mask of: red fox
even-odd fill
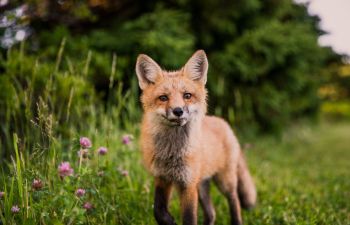
[[[145,166],[155,178],[154,216],[158,224],[163,225],[177,224],[168,211],[168,205],[172,187],[176,188],[179,192],[181,208],[182,221],[184,225],[197,225],[197,217],[198,199],[204,213],[204,224],[214,224],[215,218],[215,211],[209,195],[210,180],[213,180],[221,192],[225,195],[228,200],[231,218],[231,224],[242,224],[241,207],[248,208],[255,206],[257,197],[255,185],[248,169],[238,141],[230,127],[223,119],[212,116],[206,116],[207,104],[206,105],[207,93],[205,86],[207,79],[208,61],[204,50],[197,50],[181,70],[171,72],[162,70],[158,64],[147,55],[141,54],[137,57],[136,72],[142,93],[141,99],[144,111],[141,130],[141,147]]]

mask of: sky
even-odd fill
[[[322,35],[319,39],[319,44],[322,46],[330,46],[338,53],[345,54],[350,56],[350,0],[295,0],[295,2],[300,3],[309,3],[308,10],[309,14],[314,15],[318,15],[321,19],[320,27],[325,31],[329,33],[325,35]]]

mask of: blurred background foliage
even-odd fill
[[[319,17],[308,15],[306,6],[294,3],[290,0],[239,0],[235,1],[215,0],[171,0],[167,1],[123,0],[57,0],[26,0],[6,2],[0,9],[1,56],[0,61],[0,90],[1,144],[9,149],[12,145],[11,138],[14,131],[22,137],[31,132],[29,124],[46,128],[53,122],[53,132],[68,138],[89,126],[100,127],[97,116],[110,116],[115,126],[130,127],[140,120],[139,91],[134,70],[135,61],[138,53],[147,53],[167,70],[179,69],[196,49],[204,49],[208,55],[210,64],[208,81],[209,97],[209,112],[226,118],[241,131],[253,133],[262,132],[278,132],[295,121],[304,118],[318,118],[320,111],[330,115],[350,117],[349,97],[350,75],[350,66],[344,63],[345,56],[335,54],[330,48],[320,47],[317,43],[318,36],[325,33],[318,28]],[[53,120],[47,124],[38,125],[40,115]]]

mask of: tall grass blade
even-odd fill
[[[61,63],[62,58],[65,46],[66,40],[65,36],[62,40],[57,56],[56,61],[55,68],[54,72],[57,73],[59,69],[59,67]]]
[[[114,52],[112,62],[111,73],[109,81],[109,89],[110,91],[113,87],[114,79],[116,72],[116,71],[117,56]]]
[[[14,134],[13,136],[14,146],[16,157],[15,165],[16,167],[16,175],[18,188],[19,198],[20,196],[21,205],[23,205],[23,182],[22,178],[21,163],[20,155],[18,149],[18,138],[17,134]]]
[[[89,49],[86,61],[84,68],[84,73],[82,74],[86,77],[87,77],[89,70],[89,68],[92,56],[92,51],[90,50]]]

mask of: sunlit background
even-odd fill
[[[348,22],[350,20],[350,16],[349,12],[350,8],[350,2],[346,0],[336,0],[332,1],[324,0],[296,0],[297,3],[307,4],[309,14],[313,15],[317,15],[321,18],[320,27],[328,33],[321,36],[319,40],[320,45],[326,46],[330,46],[337,52],[343,54],[350,55],[350,30]]]

